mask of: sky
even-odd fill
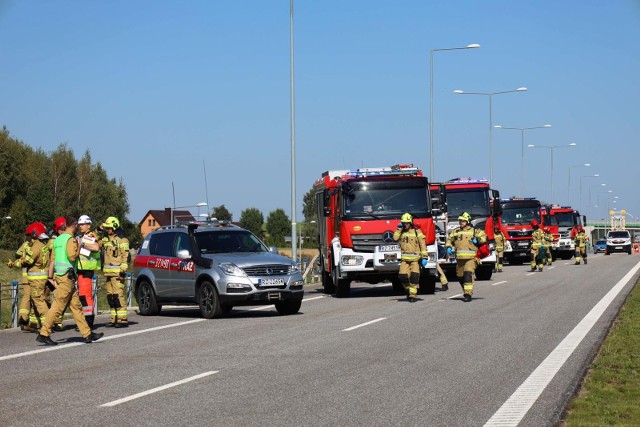
[[[296,218],[302,220],[302,198],[324,171],[412,163],[430,175],[430,81],[433,77],[433,117],[434,179],[440,181],[458,177],[490,178],[493,163],[493,186],[505,197],[521,194],[521,176],[524,180],[524,196],[575,207],[590,218],[604,218],[609,206],[640,218],[638,135],[640,130],[640,1],[468,1],[296,0],[294,17]],[[289,0],[93,1],[0,0],[0,121],[16,139],[50,153],[64,143],[79,157],[89,148],[94,162],[100,161],[111,177],[125,181],[131,208],[129,219],[139,223],[148,210],[174,206],[189,206],[208,201],[210,207],[225,205],[237,220],[243,210],[254,206],[265,214],[281,207],[291,218],[290,7]],[[490,145],[489,98],[492,102],[491,125],[519,128],[553,125],[549,128],[525,131],[523,151],[520,131],[495,129]],[[429,70],[430,49],[460,47],[477,42],[481,48],[433,52],[433,75]],[[454,94],[454,90],[488,93],[513,90],[523,86],[529,90],[488,96]],[[529,149],[528,144],[563,147]]]

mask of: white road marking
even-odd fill
[[[268,305],[264,306],[261,306],[249,309],[246,311],[258,311],[271,309],[275,308],[275,305]],[[306,298],[308,299],[303,299],[302,302],[311,301],[319,299],[325,298],[325,296],[316,296],[318,297]]]
[[[549,269],[554,269],[555,267],[554,266],[550,266],[550,267],[547,268]]]
[[[633,277],[640,268],[640,261],[607,293],[547,357],[518,388],[487,422],[484,426],[517,426],[539,397],[547,386],[601,316],[611,303]]]
[[[531,272],[529,273],[525,274],[528,276],[535,274],[535,272]]]
[[[564,263],[564,265],[569,265],[572,263],[566,262],[568,263]]]
[[[107,336],[100,339],[100,341],[105,341],[113,339],[155,331],[163,329],[186,325],[205,321],[205,319],[197,319],[193,320],[161,326],[135,331],[114,335]],[[56,346],[47,347],[21,353],[12,354],[0,357],[0,361],[12,359],[46,352],[65,349],[86,344],[83,342],[73,342],[75,343],[63,344]]]
[[[499,285],[505,283],[507,283],[506,279],[505,281],[501,281],[494,283],[490,284],[493,286]]]
[[[173,387],[202,378],[208,376],[212,375],[220,371],[210,371],[197,375],[162,386],[158,387],[142,392],[123,398],[110,402],[100,405],[102,407],[112,407],[132,400],[152,394]]]
[[[388,319],[385,317],[381,318],[380,318],[354,326],[349,328],[343,329],[343,331],[351,331],[359,328],[362,327]]]
[[[457,294],[450,297],[447,297],[447,299],[451,299],[459,297],[461,297],[464,295],[462,294]]]

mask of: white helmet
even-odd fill
[[[87,224],[92,224],[92,222],[91,218],[87,215],[82,215],[78,220],[78,225]]]

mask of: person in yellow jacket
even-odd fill
[[[30,304],[34,311],[33,317],[30,317],[30,324],[35,324],[38,329],[42,326],[46,315],[49,309],[49,292],[47,288],[48,274],[48,269],[50,258],[50,252],[47,243],[49,239],[45,225],[39,221],[31,224],[27,229],[32,239],[32,245],[26,248],[21,260],[21,265],[27,268],[28,283],[30,290]]]
[[[96,234],[91,231],[92,219],[87,215],[81,215],[78,221],[78,225],[80,240],[80,249],[77,268],[78,270],[78,291],[80,300],[83,306],[83,313],[88,324],[92,329],[94,322],[94,304],[92,284],[94,275],[97,271],[101,269],[101,258],[99,240]]]
[[[15,251],[15,259],[6,261],[9,268],[21,268],[21,277],[19,281],[19,284],[22,288],[23,293],[19,303],[18,322],[22,331],[29,332],[33,332],[37,329],[30,326],[30,311],[31,313],[30,297],[31,291],[28,283],[27,268],[22,266],[22,262],[21,260],[26,250],[32,242],[28,232],[27,235],[27,240]]]
[[[545,236],[545,245],[547,250],[546,253],[546,264],[550,266],[551,266],[553,262],[552,245],[553,247],[554,238],[553,233],[552,235],[551,230],[548,226],[544,228]]]
[[[128,326],[127,305],[125,297],[125,279],[128,266],[129,246],[129,242],[127,238],[119,236],[120,222],[116,217],[108,217],[101,226],[107,232],[107,236],[103,237],[100,242],[104,257],[103,271],[106,279],[106,285],[107,299],[110,307],[111,319],[111,325],[117,328]]]
[[[424,235],[420,229],[413,224],[413,218],[411,214],[407,213],[402,215],[401,220],[393,236],[394,241],[399,241],[401,250],[401,255],[400,268],[398,278],[407,293],[407,300],[410,302],[416,302],[420,276],[420,260],[428,257],[427,248]]]
[[[495,243],[496,265],[495,272],[503,272],[503,268],[504,250],[507,243],[508,239],[504,232],[497,222],[494,226],[494,239]]]
[[[544,231],[540,228],[537,220],[533,219],[530,224],[534,230],[532,234],[531,255],[531,271],[536,271],[536,267],[541,273],[543,271],[544,261],[546,258],[546,250],[548,250],[546,244],[545,235]],[[541,257],[541,251],[545,251],[545,257]]]
[[[54,247],[55,258],[54,265],[54,278],[56,285],[56,289],[54,293],[55,298],[51,308],[45,317],[44,323],[36,340],[46,345],[58,345],[50,337],[53,325],[68,305],[80,332],[87,344],[102,338],[103,333],[94,333],[88,325],[82,313],[82,306],[75,288],[76,272],[76,263],[79,253],[79,246],[78,241],[74,236],[77,226],[77,220],[69,215],[66,219],[66,230],[54,240]]]
[[[487,237],[484,231],[475,228],[470,225],[471,221],[470,213],[464,212],[458,217],[459,223],[459,227],[453,230],[447,238],[445,246],[447,255],[451,256],[455,253],[457,265],[456,268],[456,275],[463,289],[465,302],[471,301],[474,288],[474,274],[477,267],[481,262],[476,256],[477,251],[479,247],[487,242]]]
[[[574,238],[575,250],[575,265],[579,265],[583,259],[585,264],[587,264],[587,245],[590,240],[583,227],[578,225],[578,231]]]

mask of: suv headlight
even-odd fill
[[[289,274],[294,274],[300,272],[300,269],[296,263],[296,265],[292,264],[289,268]]]
[[[234,264],[230,262],[222,262],[224,263],[219,263],[218,266],[222,271],[223,273],[227,275],[234,276],[246,277],[246,275],[244,271],[240,268]]]

